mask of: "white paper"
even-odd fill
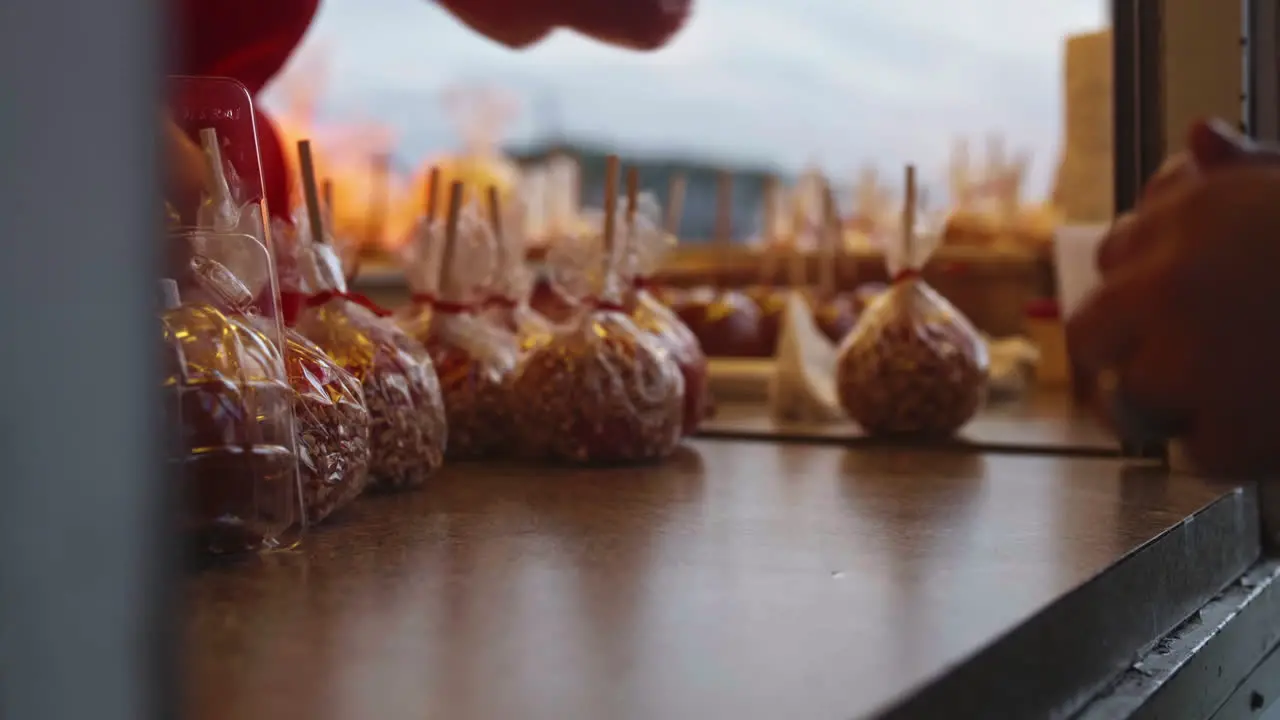
[[[1096,263],[1097,250],[1108,229],[1109,225],[1069,225],[1058,228],[1054,237],[1055,270],[1057,275],[1058,297],[1061,313],[1064,318],[1070,315],[1089,292],[1099,284],[1100,278]]]
[[[816,326],[810,307],[800,292],[792,291],[788,296],[781,323],[775,367],[775,373],[769,389],[769,403],[774,416],[781,419],[803,422],[834,422],[843,419],[844,415],[840,406],[835,384],[835,372],[838,355],[834,346]]]

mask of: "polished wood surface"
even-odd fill
[[[190,718],[357,719],[520,719],[847,718],[867,715],[915,689],[1229,490],[1193,479],[1127,471],[1118,460],[936,452],[707,440],[694,442],[662,467],[582,470],[486,465],[450,467],[423,492],[363,499],[328,526],[311,532],[301,550],[204,568],[189,580],[188,705]]]
[[[1074,405],[1065,392],[1039,391],[1021,400],[991,403],[954,439],[939,444],[977,451],[1045,453],[1102,456],[1119,456],[1121,446],[1113,434],[1090,408]],[[842,442],[857,444],[890,442],[882,439],[871,440],[852,422],[806,423],[775,419],[763,403],[725,403],[717,406],[715,416],[703,423],[699,433],[707,437]]]

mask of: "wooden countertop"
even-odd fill
[[[989,687],[1032,696],[1007,699],[1029,712],[1036,702],[1063,704],[1081,693],[1060,683],[1085,683],[1081,658],[1111,667],[1168,630],[1248,562],[1248,523],[1237,529],[1247,489],[1128,468],[1114,459],[967,454],[699,439],[662,467],[580,470],[491,465],[451,466],[423,492],[363,499],[332,524],[312,532],[300,550],[205,568],[189,578],[187,707],[191,718],[355,719],[444,718],[453,719],[852,718],[886,711],[915,696],[948,703],[961,712]],[[1166,543],[1173,558],[1188,558],[1192,531],[1215,539],[1216,555],[1164,579],[1163,559],[1143,556]],[[989,680],[966,671],[1014,651],[1011,642],[1036,643]],[[1020,667],[1040,662],[1039,651],[1060,670],[1023,678]],[[921,689],[947,686],[939,678],[953,678],[947,698]],[[1220,569],[1199,580],[1201,566]],[[1115,568],[1146,572],[1120,576]]]
[[[958,449],[997,452],[1043,453],[1094,456],[1119,456],[1121,448],[1113,433],[1087,408],[1075,405],[1064,391],[1033,390],[1025,398],[988,403],[956,438],[938,443]],[[869,438],[851,421],[841,421],[828,423],[787,421],[774,418],[764,403],[718,403],[715,416],[702,423],[700,434],[707,437],[840,443],[848,445],[883,444],[893,441],[880,438]]]

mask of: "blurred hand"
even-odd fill
[[[515,48],[527,47],[540,41],[556,28],[565,27],[610,44],[641,50],[652,50],[664,46],[685,23],[691,13],[694,0],[436,0],[460,20],[473,29],[502,44]]]
[[[1244,474],[1280,471],[1280,283],[1280,157],[1275,151],[1261,149],[1220,127],[1202,123],[1191,130],[1190,159],[1153,183],[1136,212],[1118,222],[1099,253],[1104,281],[1068,321],[1068,339],[1074,360],[1090,371],[1115,371],[1123,396],[1183,430],[1180,437],[1193,461],[1206,472]]]

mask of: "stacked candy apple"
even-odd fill
[[[655,460],[669,455],[678,445],[683,429],[684,381],[679,368],[668,350],[631,320],[623,305],[623,244],[618,241],[617,198],[619,165],[616,156],[607,162],[605,204],[600,234],[557,245],[548,259],[557,285],[580,304],[581,312],[546,343],[532,350],[522,361],[512,384],[512,407],[525,450],[539,457],[570,463],[617,463]]]

